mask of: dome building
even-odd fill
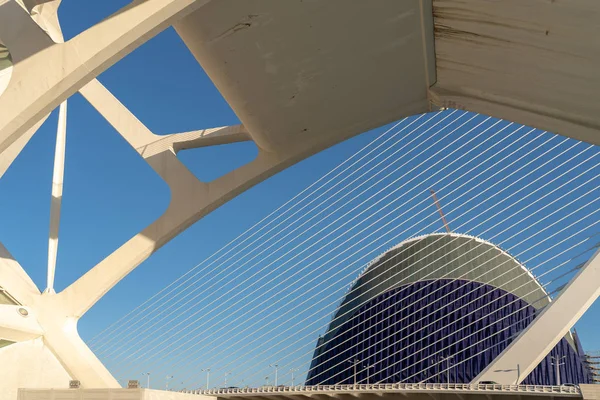
[[[374,260],[358,277],[337,309],[325,335],[319,338],[307,378],[306,385],[368,383],[431,382],[469,383],[497,356],[502,352],[552,299],[526,267],[494,244],[475,237],[453,233],[436,233],[406,240]],[[557,378],[552,356],[560,359],[560,383],[591,383],[591,374],[585,363],[583,351],[575,333],[568,333],[522,383],[526,384],[555,385]],[[506,371],[517,377],[517,365],[513,371]]]

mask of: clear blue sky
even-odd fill
[[[66,173],[56,283],[57,290],[61,290],[133,235],[153,221],[167,206],[169,198],[167,187],[93,108],[78,94],[69,99]],[[294,166],[243,194],[206,217],[155,254],[108,294],[80,321],[79,330],[84,339],[90,338],[169,283],[207,257],[382,133],[384,127],[351,139]],[[240,123],[173,29],[168,29],[135,51],[98,78],[155,133],[165,134]],[[47,256],[47,240],[54,141],[57,115],[54,111],[0,182],[0,239],[29,273],[40,288],[45,287]],[[201,180],[210,180],[252,159],[257,154],[253,143],[243,143],[223,147],[185,151],[179,157]],[[68,39],[130,2],[125,0],[95,2],[63,0],[60,13],[64,35]],[[600,350],[597,332],[600,307],[596,305],[579,324],[585,347]]]

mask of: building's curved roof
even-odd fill
[[[329,327],[328,334],[332,333],[352,316],[362,304],[392,289],[419,281],[441,279],[459,279],[478,282],[494,286],[516,295],[538,309],[547,305],[551,300],[547,293],[527,268],[506,252],[494,244],[479,238],[467,235],[454,233],[434,233],[405,240],[373,260],[354,282],[345,298],[338,308]]]

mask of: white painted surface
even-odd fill
[[[375,7],[368,1],[329,0],[324,1],[236,0],[219,0],[210,3],[179,21],[173,26],[250,133],[258,146],[269,151],[286,148],[296,143],[324,136],[345,138],[398,119],[403,116],[428,111],[427,87],[436,80],[434,65],[431,9],[425,4],[421,15],[421,0],[378,0]]]
[[[36,339],[9,345],[0,349],[0,400],[15,400],[17,397],[17,388],[23,387],[38,388],[52,387],[63,388],[68,388],[70,377],[54,356],[47,346],[45,346],[42,339]]]
[[[46,291],[54,294],[54,284],[58,245],[58,237],[61,211],[65,158],[66,140],[67,112],[67,101],[64,101],[59,107],[59,111],[58,122],[52,183],[50,214],[50,222],[48,252],[47,284]]]
[[[442,106],[461,108],[494,116],[594,143],[600,145],[600,102],[598,95],[600,88],[598,69],[600,62],[600,2],[596,0],[510,0],[492,1],[470,0],[433,0],[434,11],[437,82],[430,91],[434,102]]]
[[[584,400],[600,400],[600,385],[596,384],[589,384],[585,385],[580,385],[580,387],[582,394]]]

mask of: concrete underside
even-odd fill
[[[600,18],[600,2],[596,0],[557,1],[553,0],[513,0],[491,1],[469,0],[434,0],[435,41],[437,72],[437,82],[430,91],[433,101],[439,105],[461,108],[494,116],[594,143],[600,145],[600,110],[598,69],[600,65],[600,26],[597,22]]]
[[[375,8],[370,2],[337,0],[321,1],[222,0],[211,2],[175,24],[176,30],[234,110],[260,147],[275,148],[318,135],[346,137],[431,108],[429,100],[437,106],[465,109],[494,116],[594,143],[600,145],[600,129],[597,69],[600,64],[600,41],[591,39],[600,36],[600,2],[592,0],[562,2],[543,0],[512,0],[500,1],[460,0],[418,0],[380,0]]]
[[[321,0],[291,1],[269,0],[221,0],[211,2],[175,24],[176,30],[245,126],[258,146],[267,149],[279,148],[320,136],[346,138],[409,115],[429,111],[427,96],[428,81],[433,80],[433,41],[431,8],[422,15],[419,0],[378,0],[377,8],[369,1]]]

